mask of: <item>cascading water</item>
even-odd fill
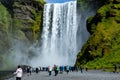
[[[60,65],[73,65],[75,63],[76,57],[78,51],[77,50],[77,45],[76,41],[77,33],[77,22],[76,18],[77,14],[76,9],[76,1],[69,1],[71,2],[61,3],[56,3],[52,4],[52,3],[45,4],[44,8],[43,23],[43,30],[41,43],[42,43],[40,54],[40,59],[39,61],[40,65],[51,65],[55,64]]]
[[[86,21],[89,16],[93,16],[96,12],[97,9],[91,8],[90,4],[89,7],[83,11],[81,9],[85,6],[81,7],[83,6],[76,7],[76,1],[70,1],[72,2],[60,3],[56,3],[52,4],[52,3],[45,4],[44,9],[44,13],[43,28],[43,32],[40,41],[40,46],[35,46],[39,44],[31,45],[29,44],[18,40],[16,37],[11,37],[14,38],[10,40],[12,41],[11,48],[10,48],[7,53],[10,55],[2,54],[6,56],[7,56],[5,62],[6,63],[5,66],[13,68],[14,65],[18,65],[20,64],[25,65],[29,65],[37,67],[39,66],[43,66],[54,65],[54,64],[59,65],[73,65],[75,62],[77,53],[79,52],[83,45],[89,37],[89,33],[87,32],[86,25]],[[100,6],[96,4],[98,7]],[[12,28],[12,23],[11,26]],[[10,30],[12,30],[11,28]],[[14,56],[14,60],[13,58]],[[84,3],[83,4],[84,6]]]

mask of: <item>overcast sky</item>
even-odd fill
[[[46,2],[51,3],[61,3],[69,1],[76,1],[74,0],[46,0]]]

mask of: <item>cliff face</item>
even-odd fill
[[[0,3],[0,66],[2,67],[7,66],[3,63],[9,63],[9,61],[7,61],[7,57],[9,53],[10,55],[9,49],[10,51],[11,45],[16,44],[14,41],[20,41],[22,42],[31,44],[37,41],[39,38],[42,28],[42,20],[43,8],[45,3],[44,0],[1,0]]]
[[[7,54],[3,54],[7,52],[5,51],[10,47],[9,38],[10,33],[9,35],[10,30],[10,26],[11,24],[10,25],[11,21],[10,23],[11,17],[8,11],[7,10],[6,6],[5,8],[0,2],[0,11],[1,9],[0,14],[0,61],[1,65],[0,63],[1,66],[3,64],[4,56],[5,55]]]
[[[79,64],[87,65],[89,67],[103,68],[107,67],[111,67],[115,64],[120,64],[120,58],[119,60],[120,54],[120,49],[119,51],[120,45],[120,14],[120,0],[109,0],[105,2],[103,6],[98,9],[96,15],[92,17],[89,18],[87,22],[87,28],[89,32],[91,35],[89,39],[85,45],[83,46],[82,51],[78,54],[77,58],[76,65],[81,65]]]
[[[21,40],[21,39],[31,41],[29,42],[33,42],[38,39],[38,35],[40,32],[41,27],[42,29],[42,17],[43,7],[45,2],[42,0],[8,0],[10,1],[5,0],[1,0],[1,6],[5,7],[6,11],[11,19],[10,21],[9,19],[11,26],[10,25],[11,29],[10,27],[11,31],[11,34],[12,32],[13,36]],[[7,15],[6,18],[8,18]]]
[[[43,3],[39,1],[31,0],[16,0],[13,5],[13,14],[14,12],[13,25],[14,25],[13,28],[14,29],[13,34],[17,34],[14,36],[20,36],[16,38],[23,39],[23,37],[27,39],[32,42],[36,41],[37,39],[38,41],[39,36],[38,36],[40,33],[40,31],[42,27],[41,23],[42,25],[42,17],[43,7]]]

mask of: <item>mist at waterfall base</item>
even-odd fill
[[[76,6],[77,5],[76,1],[69,1],[71,2],[61,3],[51,3],[45,4],[44,8],[43,21],[43,32],[39,42],[40,46],[35,46],[37,45],[36,43],[33,45],[28,45],[25,43],[19,42],[19,41],[12,45],[12,52],[9,56],[8,60],[12,62],[12,60],[15,66],[16,64],[16,66],[20,64],[25,65],[29,65],[37,67],[38,66],[47,66],[56,64],[57,65],[74,65],[75,63],[78,52],[80,51],[83,45],[89,37],[89,33],[87,31],[86,26],[86,22],[87,18],[95,13],[94,10],[93,10],[89,12],[89,8],[85,11],[83,12],[78,10]]]

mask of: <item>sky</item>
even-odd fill
[[[45,0],[46,2],[51,3],[61,3],[69,1],[76,1],[74,0]]]

